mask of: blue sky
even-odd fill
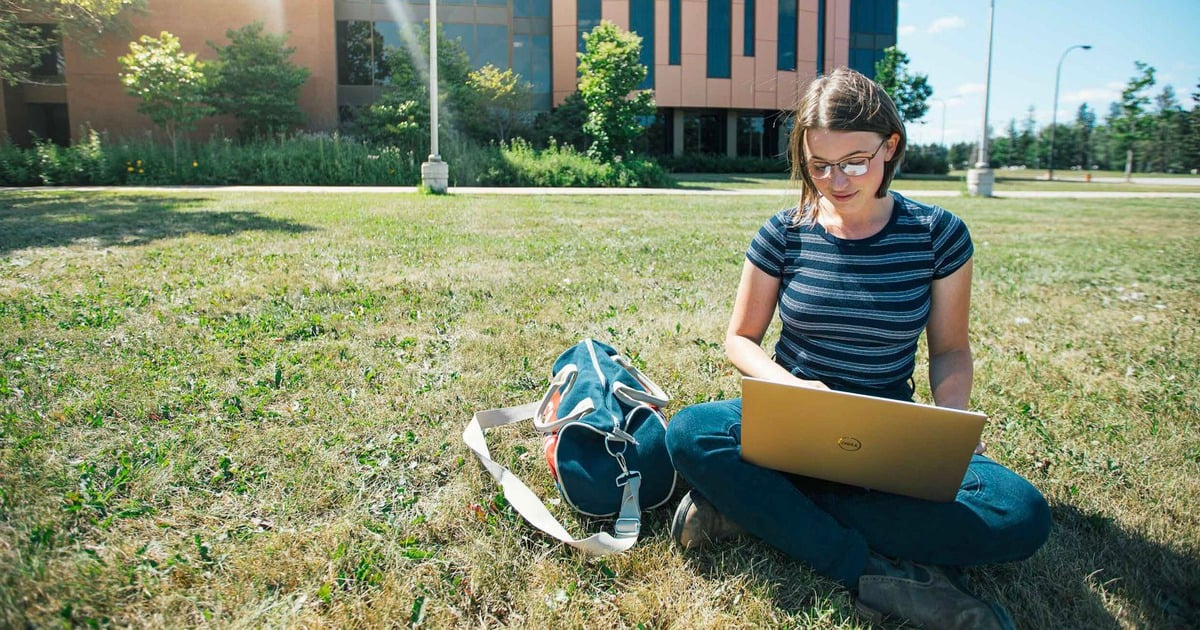
[[[995,133],[1004,134],[1012,118],[1020,125],[1032,105],[1039,127],[1050,124],[1057,64],[1065,49],[1076,44],[1091,44],[1092,50],[1073,49],[1063,60],[1057,118],[1060,123],[1073,120],[1080,104],[1086,101],[1102,123],[1111,102],[1119,101],[1122,88],[1137,74],[1134,61],[1144,61],[1156,69],[1157,84],[1148,91],[1153,98],[1167,83],[1174,87],[1178,101],[1187,109],[1192,109],[1191,95],[1200,81],[1200,0],[995,0],[989,122]],[[935,92],[924,124],[909,124],[910,143],[940,143],[944,133],[945,143],[978,140],[982,126],[986,69],[989,0],[899,0],[898,47],[910,56],[909,71],[927,75]]]

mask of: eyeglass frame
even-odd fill
[[[814,180],[823,180],[830,179],[833,174],[833,167],[837,167],[846,177],[861,177],[867,175],[870,171],[870,164],[890,138],[890,137],[883,139],[871,155],[867,158],[863,165],[863,171],[857,174],[846,171],[846,163],[857,161],[864,158],[858,157],[845,159],[838,162],[825,162],[822,175],[818,175],[813,172],[813,168],[814,162],[806,160],[805,166],[805,170],[810,177]]]

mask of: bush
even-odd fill
[[[476,184],[495,186],[580,187],[665,187],[672,183],[664,170],[653,160],[638,158],[600,162],[570,146],[560,146],[552,140],[547,148],[541,151],[534,149],[530,143],[521,139],[515,139],[510,143],[496,146],[493,153],[500,159],[490,164],[476,176]]]
[[[907,147],[904,159],[901,165],[901,172],[909,174],[921,174],[944,175],[948,174],[950,170],[947,148],[933,143],[928,145],[911,145]]]

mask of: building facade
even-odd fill
[[[897,0],[438,0],[438,21],[445,38],[458,40],[475,68],[488,64],[515,71],[532,86],[532,109],[546,112],[576,91],[577,53],[583,49],[583,35],[605,19],[642,36],[642,61],[649,73],[642,87],[654,91],[658,113],[649,124],[652,152],[764,157],[778,154],[786,137],[787,116],[805,85],[821,73],[845,64],[870,75],[884,48],[896,44]],[[429,0],[149,0],[146,13],[130,15],[127,34],[105,36],[94,55],[66,41],[52,51],[35,71],[36,84],[0,86],[0,130],[12,141],[26,145],[34,135],[62,142],[79,138],[89,127],[117,136],[143,135],[154,127],[120,86],[118,57],[127,52],[129,39],[168,30],[181,39],[184,49],[206,60],[216,56],[208,43],[225,44],[225,32],[261,20],[269,32],[288,33],[294,62],[311,70],[300,97],[311,130],[333,130],[352,108],[371,103],[387,85],[386,56],[402,50],[424,58],[415,29],[430,18]],[[232,128],[234,120],[210,119],[199,124],[198,138]]]

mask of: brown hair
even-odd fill
[[[797,223],[813,220],[819,194],[808,172],[804,147],[806,130],[817,128],[840,131],[862,131],[878,133],[883,139],[897,133],[899,139],[891,159],[885,162],[883,179],[875,196],[882,199],[886,194],[897,167],[902,160],[906,149],[906,132],[894,102],[882,86],[856,71],[846,67],[839,67],[829,74],[813,80],[805,91],[796,110],[789,145],[793,179],[801,182],[801,198],[797,213]]]

